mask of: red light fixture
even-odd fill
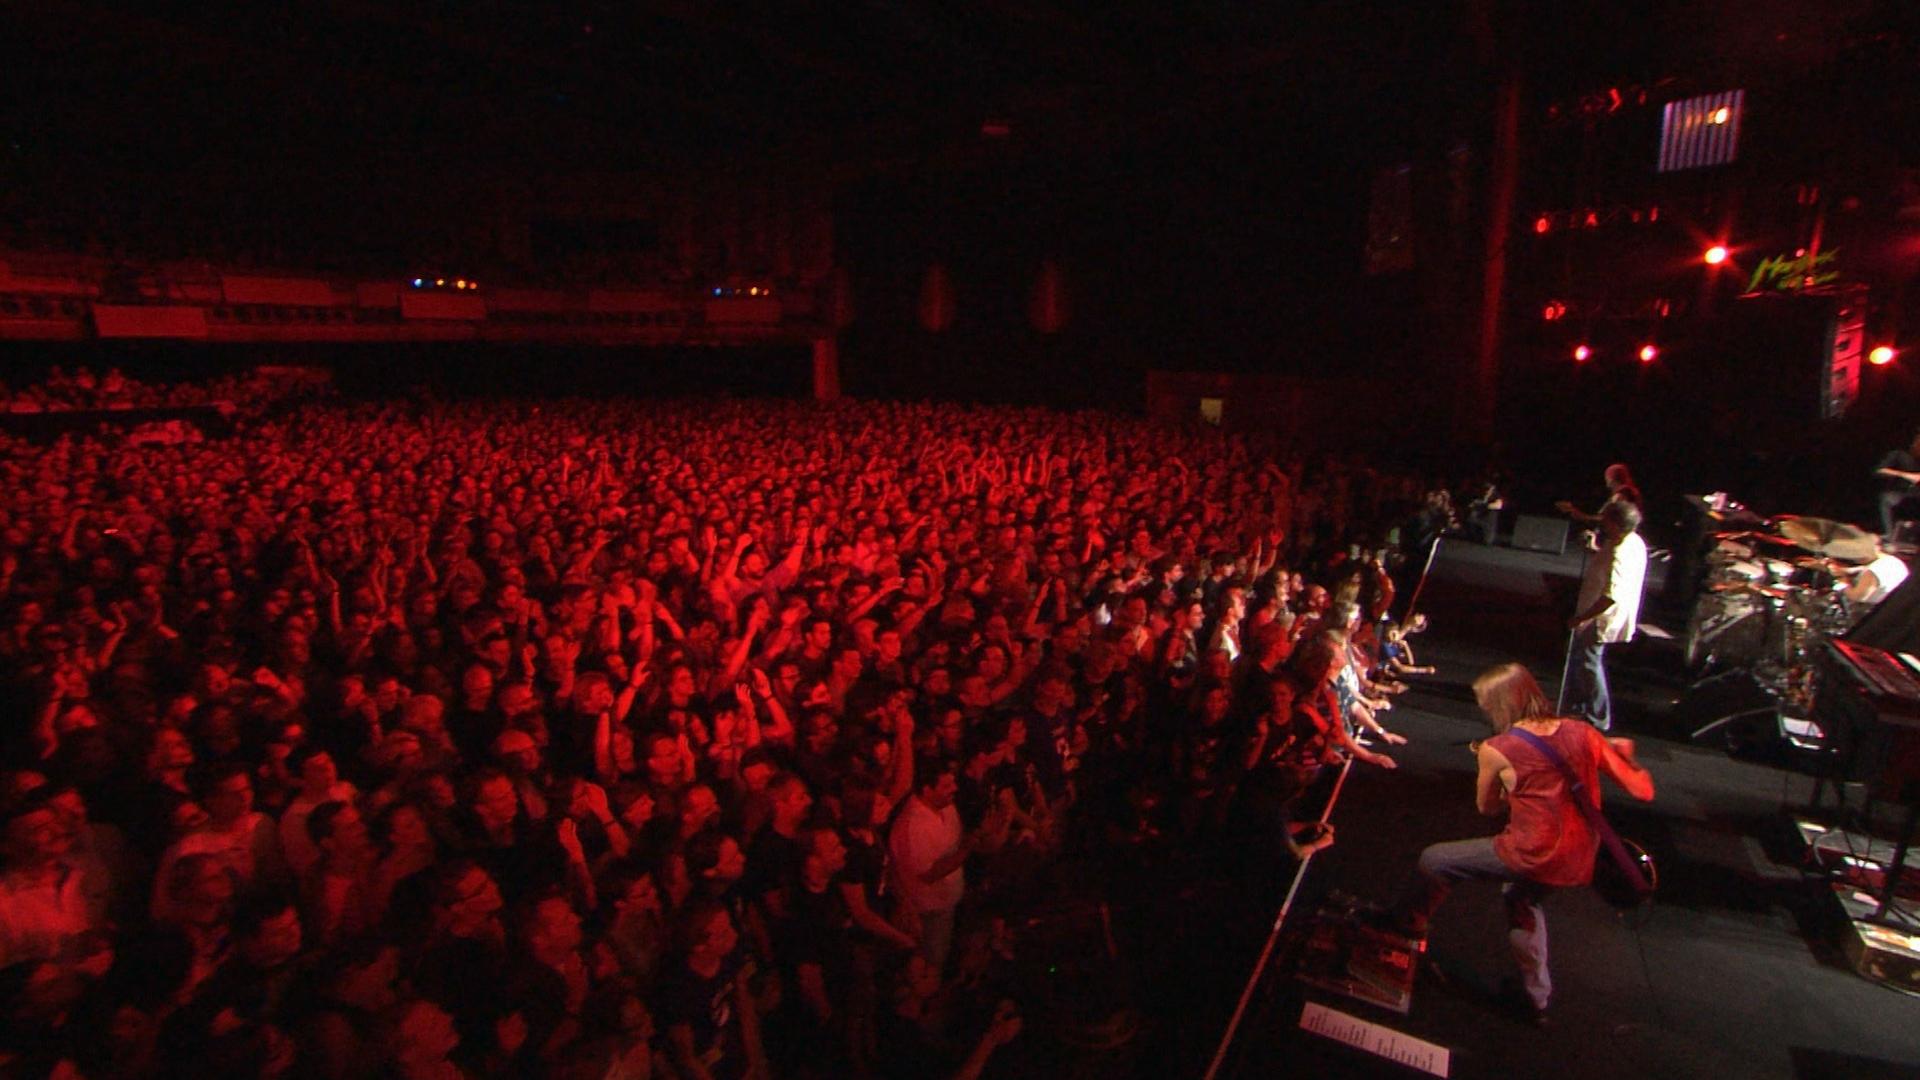
[[[1542,215],[1536,218],[1533,227],[1536,234],[1544,235],[1550,231],[1552,226],[1551,219],[1546,215]]]
[[[1546,304],[1542,311],[1542,316],[1545,321],[1556,321],[1564,317],[1567,311],[1565,303],[1555,300]]]
[[[1703,255],[1704,262],[1711,266],[1717,266],[1725,262],[1728,257],[1728,249],[1723,245],[1717,244],[1707,248]]]
[[[1897,350],[1888,345],[1880,345],[1871,350],[1868,357],[1869,363],[1875,366],[1885,366],[1893,362],[1898,356]]]
[[[1644,364],[1652,363],[1657,358],[1659,351],[1653,343],[1649,343],[1642,346],[1638,353],[1639,360]]]
[[[1593,351],[1589,345],[1582,343],[1575,346],[1572,352],[1573,359],[1577,362],[1584,362],[1591,358]]]

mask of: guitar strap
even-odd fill
[[[1537,750],[1560,771],[1568,784],[1575,804],[1598,835],[1630,885],[1638,894],[1651,894],[1652,889],[1635,860],[1627,853],[1618,836],[1598,807],[1598,799],[1590,796],[1582,779],[1562,756],[1546,740],[1515,725],[1508,732],[1521,738]]]

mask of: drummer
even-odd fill
[[[1874,557],[1864,565],[1851,569],[1843,569],[1839,572],[1847,581],[1844,596],[1853,604],[1876,605],[1909,577],[1909,569],[1901,558],[1887,551],[1880,540],[1876,539],[1873,544]]]

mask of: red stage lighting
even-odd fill
[[[1545,305],[1542,311],[1542,318],[1547,321],[1556,321],[1560,319],[1566,314],[1567,310],[1565,303],[1555,300]]]
[[[1583,343],[1578,345],[1574,348],[1572,353],[1573,359],[1577,362],[1584,362],[1591,357],[1593,351],[1589,345]]]
[[[1893,347],[1886,345],[1874,347],[1869,354],[1869,363],[1875,366],[1884,366],[1893,362],[1897,357],[1898,353]]]
[[[1639,359],[1643,364],[1652,362],[1657,358],[1659,350],[1654,344],[1649,343],[1641,347],[1638,353]]]
[[[1728,250],[1725,246],[1716,244],[1705,251],[1703,257],[1706,264],[1716,266],[1725,262],[1728,257]]]
[[[1538,234],[1545,234],[1550,231],[1552,224],[1551,219],[1545,215],[1538,216],[1534,223],[1534,231]]]

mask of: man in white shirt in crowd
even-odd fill
[[[1563,713],[1586,719],[1602,732],[1610,729],[1612,718],[1611,702],[1604,665],[1605,647],[1633,640],[1647,569],[1647,547],[1636,531],[1642,516],[1634,501],[1610,498],[1599,518],[1599,548],[1587,561],[1574,617],[1569,621],[1572,632],[1562,686]]]
[[[974,846],[972,837],[965,832],[955,802],[959,784],[952,762],[942,759],[916,764],[914,792],[896,818],[888,840],[903,901],[919,919],[921,952],[935,971],[943,972],[953,939],[955,913],[965,891],[963,864]]]

